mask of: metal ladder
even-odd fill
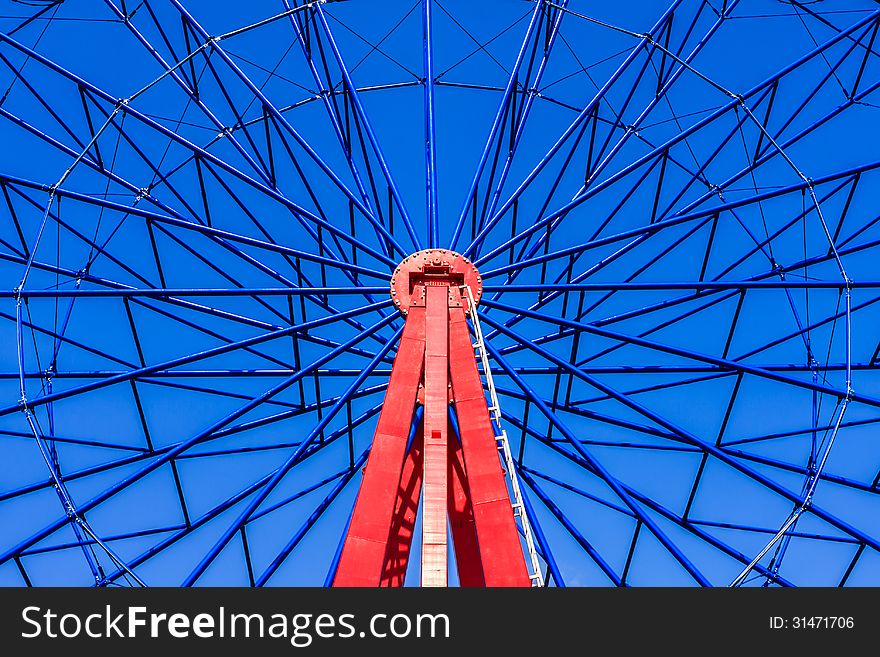
[[[478,356],[489,393],[490,401],[489,411],[494,421],[493,425],[499,432],[495,437],[498,450],[505,465],[506,474],[509,478],[514,516],[518,519],[521,531],[526,543],[530,564],[530,578],[533,587],[544,587],[544,581],[529,519],[524,503],[520,485],[506,432],[501,426],[501,415],[500,406],[489,362],[488,354],[472,291],[468,285],[461,286],[468,300],[468,312],[476,339],[473,347]]]

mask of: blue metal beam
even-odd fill
[[[426,172],[426,213],[428,229],[428,248],[440,247],[436,162],[436,140],[434,94],[434,86],[432,0],[422,0],[423,8],[422,24],[423,34],[424,86],[424,125]]]
[[[749,467],[727,453],[719,447],[702,439],[651,410],[645,406],[600,381],[593,376],[583,373],[575,366],[542,348],[532,344],[524,337],[485,316],[484,321],[494,326],[502,333],[529,346],[531,350],[556,364],[568,373],[580,379],[615,399],[632,410],[674,433],[687,442],[697,447],[777,494],[799,506],[804,503],[801,496]],[[874,538],[813,503],[808,508],[809,512],[833,526],[867,544],[875,550],[880,551],[880,541]],[[519,377],[514,371],[504,368],[515,382]],[[573,445],[579,445],[578,441],[572,437],[571,441]],[[541,400],[536,398],[533,402],[539,404]],[[489,345],[490,352],[495,350]],[[498,361],[504,367],[503,360]]]

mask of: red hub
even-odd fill
[[[451,297],[455,289],[465,285],[470,287],[475,302],[479,303],[482,292],[482,279],[475,265],[466,258],[452,251],[441,249],[427,249],[415,253],[404,259],[396,268],[391,279],[391,296],[401,313],[406,316],[411,305],[425,305],[425,287],[440,286],[449,288]]]

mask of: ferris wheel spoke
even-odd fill
[[[626,505],[641,521],[699,585],[709,586],[709,582],[681,550],[662,530],[652,517],[647,515],[642,507],[592,455],[574,435],[557,414],[547,407],[527,382],[511,368],[492,345],[487,343],[488,350],[505,372],[550,422],[567,440],[584,460],[591,464],[595,473]]]
[[[205,437],[204,443],[226,438],[295,418],[307,417],[316,413],[318,409],[330,407],[341,399],[338,395],[302,407],[251,420],[218,430]],[[151,450],[138,448],[137,453],[63,474],[62,479],[67,483],[86,480],[90,477],[103,474],[162,455],[177,448],[186,441],[179,441],[165,446]],[[261,447],[232,447],[199,452],[195,451],[179,454],[175,459],[179,461],[240,453],[294,448],[300,446],[300,440],[290,444],[274,444]],[[16,499],[26,495],[50,488],[54,483],[51,478],[44,481],[29,484],[5,491],[0,491],[0,502]],[[382,408],[380,403],[351,420],[351,426],[346,428],[345,434],[372,418]],[[382,385],[363,389],[351,396],[348,402],[365,398],[384,391],[386,386]],[[334,436],[338,437],[342,435],[335,432],[325,437],[325,442],[316,444],[312,449],[319,450],[332,442],[330,438]]]
[[[228,129],[203,101],[191,84],[184,80],[181,74],[177,72],[178,67],[170,64],[164,59],[157,49],[134,24],[131,19],[110,0],[105,0],[105,3],[127,28],[134,37],[187,96],[190,102],[200,109],[216,130],[222,133],[228,132]],[[239,154],[250,166],[257,175],[267,184],[272,184],[272,175],[256,148],[252,138],[243,127],[244,135],[254,153],[252,156],[231,132],[227,135],[231,144]],[[187,41],[188,58],[193,58],[196,52],[204,54],[207,49],[207,45],[203,43],[195,52],[190,49]],[[158,20],[155,24],[163,37],[167,42],[167,36]],[[205,57],[205,64],[212,69],[215,79],[218,79],[209,58]]]
[[[510,75],[507,88],[498,90],[507,93],[511,80],[517,79],[510,100],[515,100],[516,93],[524,96],[519,106],[504,108],[504,124],[498,132],[497,140],[490,134],[489,142],[495,141],[494,153],[488,178],[485,182],[486,192],[481,209],[477,196],[477,188],[483,175],[482,171],[478,171],[476,186],[468,198],[462,217],[473,208],[472,226],[474,235],[481,229],[486,218],[493,216],[512,166],[516,152],[520,144],[549,61],[559,34],[563,13],[551,3],[546,2],[536,27],[534,40],[530,38],[531,26],[526,35],[526,42],[531,41],[522,53],[527,51],[529,55],[525,84],[518,81],[522,60],[518,57]],[[506,155],[501,156],[505,140],[504,130],[510,134]],[[461,231],[457,226],[453,247]],[[568,0],[563,0],[561,7],[568,5]]]
[[[611,339],[621,343],[637,346],[718,366],[726,369],[775,381],[780,383],[830,395],[840,399],[850,396],[853,401],[880,408],[880,399],[857,393],[849,395],[847,391],[830,386],[792,377],[780,372],[772,371],[738,361],[697,352],[693,350],[674,346],[630,335],[623,334],[612,330],[561,318],[519,310],[527,317],[583,331],[589,334]],[[510,337],[517,339],[522,338],[499,323],[487,317],[484,321]],[[484,301],[485,305],[509,312],[517,309],[496,302]],[[546,356],[550,353],[542,348],[540,353]],[[559,358],[554,356],[552,362],[557,362]],[[567,362],[570,367],[575,367]]]
[[[613,236],[544,256],[537,256],[533,262],[525,261],[518,264],[523,267],[542,265],[556,259],[577,258],[589,248],[597,248],[632,237],[636,238],[597,265],[570,279],[572,283],[569,289],[563,281],[553,284],[547,284],[540,302],[533,307],[537,308],[558,297],[562,290],[577,289],[576,284],[584,280],[601,265],[643,242],[648,235],[655,234],[649,225],[642,229],[636,229]],[[760,247],[795,226],[805,215],[801,212],[781,227],[771,236],[755,245],[752,249],[729,265],[707,282],[708,287],[675,299],[665,300],[654,307],[658,308],[690,301],[706,294],[712,294],[712,284],[736,288],[736,283],[719,280],[731,272],[751,255],[757,253]],[[684,221],[706,221],[733,209],[806,190],[806,183],[802,182],[792,186],[683,215],[680,219]],[[880,161],[849,170],[838,172],[816,180],[813,184],[837,183],[823,198],[821,202],[828,201],[864,174],[880,167]],[[778,264],[764,273],[741,280],[742,289],[748,289],[752,283],[768,277],[795,271],[809,265],[814,265],[833,258],[833,254],[823,254],[787,265]],[[489,278],[515,271],[513,266],[505,266],[499,269],[486,272],[483,277]],[[658,221],[656,231],[665,226],[671,227],[680,225],[679,217]],[[515,285],[499,286],[498,293],[517,289]],[[845,255],[855,251],[843,248],[840,254]],[[842,226],[844,212],[838,225]],[[850,242],[851,236],[841,243]],[[587,315],[586,310],[579,317]]]
[[[66,198],[123,213],[123,217],[132,216],[144,219],[148,227],[153,224],[164,227],[194,231],[221,245],[264,272],[272,274],[283,283],[296,287],[291,281],[263,265],[250,256],[229,244],[231,242],[279,254],[286,258],[292,258],[295,264],[302,260],[318,264],[322,267],[330,266],[355,276],[370,276],[384,280],[388,278],[387,274],[369,269],[361,266],[353,265],[269,242],[247,237],[183,219],[154,213],[134,206],[128,206],[56,187],[55,194],[60,197]],[[45,189],[45,185],[0,174],[0,178],[14,190],[16,186],[39,191]],[[65,224],[66,228],[103,253],[105,249],[79,233],[71,226]],[[320,294],[310,295],[316,303],[330,311],[336,310],[323,301]],[[117,260],[113,260],[121,267],[144,282],[148,282],[144,277]],[[60,224],[57,214],[49,214]],[[365,289],[363,293],[370,300],[369,292]],[[32,204],[36,203],[26,195],[23,195]]]
[[[482,264],[518,243],[551,226],[556,225],[575,208],[605,189],[656,158],[714,121],[737,108],[748,99],[761,98],[776,84],[800,65],[819,55],[861,28],[867,32],[880,17],[876,12],[857,22],[803,56],[796,62],[786,67],[755,87],[731,100],[719,109],[685,129],[647,154],[639,158],[602,181],[578,194],[573,200],[539,220],[487,254],[477,259],[477,265]],[[854,98],[841,104],[799,132],[778,144],[781,149],[787,148],[815,130],[878,87],[880,83],[876,83],[859,92]],[[752,170],[779,155],[779,150],[770,146],[754,162],[716,186],[722,189],[749,174]],[[686,207],[684,213],[689,211],[715,194],[714,189],[708,192]],[[850,49],[845,57],[852,53]],[[533,245],[532,251],[537,251]]]
[[[233,232],[215,228],[203,220],[196,222],[190,220],[148,194],[142,196],[171,216],[160,214],[133,206],[129,206],[91,195],[55,187],[56,195],[72,198],[110,209],[156,221],[166,220],[177,226],[189,227],[215,237],[221,237],[248,244],[258,244],[264,248],[292,257],[297,257],[348,271],[354,275],[361,274],[386,278],[387,274],[325,256],[283,247],[273,242],[268,242],[239,235]],[[69,155],[76,156],[77,152],[34,128],[0,107],[0,114],[13,121]],[[108,171],[88,157],[83,157],[81,161],[95,170],[140,196],[144,192],[133,184]],[[0,174],[5,183],[45,191],[49,191],[49,186],[17,177]],[[368,248],[355,239],[354,244],[358,249],[362,246],[369,252]]]
[[[291,418],[307,416],[317,411],[319,416],[323,408],[329,407],[341,400],[339,397],[323,397],[313,404],[294,405],[268,400],[263,402],[266,406],[280,404],[289,410],[267,416],[250,420],[205,436],[204,442],[224,438],[274,424]],[[120,449],[130,449],[139,453],[133,458],[123,458],[60,476],[62,481],[74,480],[98,474],[142,460],[163,454],[177,447],[182,443],[174,443],[157,450],[151,445],[147,448],[139,448],[109,445],[98,441],[68,440],[54,436],[53,441]],[[284,444],[275,444],[264,447],[248,447],[230,448],[205,452],[193,452],[179,455],[176,459],[181,460],[210,456],[261,451],[285,448]],[[53,485],[53,479],[47,482],[27,485],[0,494],[0,501],[14,498]],[[347,403],[384,391],[386,385],[378,385],[359,390],[343,401]],[[189,387],[168,380],[148,379],[141,379],[142,383],[169,386],[179,390]],[[363,415],[358,420],[351,420],[348,428],[349,436],[352,429],[371,416]],[[199,392],[216,395],[223,395],[224,391],[195,388]],[[235,395],[239,399],[250,400],[246,395]],[[20,435],[17,433],[3,432],[9,435]],[[297,372],[289,372],[291,376]]]
[[[347,398],[354,394],[369,374],[381,361],[397,341],[403,329],[397,331],[393,340],[389,341],[386,345],[355,379],[346,390],[342,398],[319,420],[299,446],[274,473],[272,477],[254,498],[250,501],[232,524],[223,533],[183,582],[183,586],[193,586],[233,537],[247,522],[268,496],[281,482],[302,454],[344,406]]]
[[[338,93],[346,94],[345,90],[338,92],[329,79],[325,80],[315,60],[313,50],[305,41],[303,16],[290,16],[290,22],[309,68],[313,80],[319,90],[318,95],[331,122],[335,133],[346,159],[349,169],[364,203],[376,215],[376,220],[371,222],[380,241],[386,240],[388,256],[392,256],[392,248],[402,255],[407,255],[406,251],[386,227],[382,214],[382,203],[372,183],[371,188],[373,192],[372,200],[355,158],[350,127],[342,127],[346,120],[340,113],[335,96]],[[364,152],[364,162],[371,184],[374,178],[370,162]],[[319,49],[321,63],[326,72],[328,63],[323,49]],[[290,8],[290,0],[284,0],[285,7]],[[363,141],[359,139],[362,152],[365,151]],[[306,21],[312,21],[311,17]]]
[[[652,510],[681,528],[699,538],[707,544],[715,548],[744,565],[750,564],[750,558],[738,550],[706,531],[699,525],[694,523],[691,519],[675,513],[661,504],[651,496],[642,493],[623,482],[621,484],[640,502]],[[540,443],[548,447],[557,453],[586,469],[590,469],[589,463],[576,454],[564,449],[557,443],[549,441],[534,430],[526,428],[526,432]],[[779,575],[758,564],[754,569],[782,586],[793,586],[795,585]],[[553,482],[570,490],[575,487],[557,480]],[[590,495],[584,491],[577,491],[583,494]],[[607,506],[607,502],[602,505]]]
[[[566,405],[560,404],[557,397],[549,398],[546,395],[539,397],[544,405],[552,409],[558,414],[564,414],[598,421],[604,424],[620,428],[646,436],[663,438],[673,441],[679,440],[676,435],[653,426],[638,423],[614,417],[610,415],[579,407],[583,404],[570,404]],[[528,403],[533,398],[524,393],[498,386],[497,389],[500,394],[506,397]],[[643,446],[647,448],[663,449],[667,447],[652,444]],[[579,441],[585,444],[596,444],[586,439]],[[672,448],[687,451],[691,451],[684,447]],[[523,376],[521,372],[517,372],[518,376]],[[629,390],[626,394],[633,394]]]
[[[436,164],[435,88],[432,0],[422,0],[423,9],[422,18],[423,59],[424,63],[424,129],[426,149],[425,159],[426,179],[426,207],[428,248],[440,247],[439,228],[437,179]]]
[[[39,290],[26,290],[17,295],[23,299],[40,298],[57,300],[66,297],[73,299],[91,296],[117,298],[126,302],[131,297],[132,302],[170,320],[228,344],[234,342],[231,338],[211,329],[204,324],[191,321],[180,315],[175,314],[151,301],[154,296],[164,302],[224,320],[271,331],[282,330],[279,326],[223,311],[213,307],[177,298],[172,294],[153,288],[137,290],[116,282],[34,261],[31,261],[31,267],[69,276],[73,280],[81,280],[98,284],[109,289]],[[71,340],[62,333],[51,331],[27,321],[23,321],[22,326],[49,335],[61,343],[69,344],[132,368],[134,364],[88,346],[79,341]],[[181,295],[234,296],[236,290],[180,290]],[[244,351],[286,368],[287,362],[247,345]],[[338,346],[334,342],[312,335],[294,333],[294,339],[332,346]],[[27,259],[0,254],[0,259],[24,264]],[[279,289],[271,291],[289,296],[298,294],[296,289]],[[0,313],[2,317],[14,322],[18,321],[14,316]],[[362,355],[368,353],[354,347],[350,353]],[[244,294],[261,295],[260,290],[250,291],[244,290]],[[354,320],[344,313],[342,319],[348,323]],[[137,339],[136,330],[132,321],[132,335]],[[359,323],[354,323],[356,330],[363,330]],[[15,297],[14,293],[7,293],[0,296]],[[312,288],[307,291],[310,296],[316,289]]]
[[[480,262],[479,250],[487,235],[507,212],[511,210],[526,189],[535,181],[546,166],[561,150],[564,145],[576,132],[580,135],[574,140],[567,162],[575,152],[587,125],[586,120],[592,116],[594,120],[598,120],[598,107],[605,99],[607,92],[615,86],[640,53],[650,42],[650,35],[659,33],[666,29],[680,3],[676,1],[671,3],[640,43],[633,47],[624,60],[572,122],[530,173],[494,214],[486,218],[485,223],[464,252],[465,255],[471,255]],[[647,61],[633,84],[633,92],[638,85],[647,66]],[[562,13],[567,13],[567,8],[560,5],[554,5]],[[561,178],[561,172],[552,187],[554,191]],[[630,133],[628,129],[623,137],[628,137]],[[547,198],[545,205],[550,202]]]
[[[806,476],[812,474],[809,468],[764,456],[753,454],[740,450],[723,447],[724,451],[732,456],[764,466],[768,466],[782,472],[791,472]],[[822,472],[817,475],[819,479],[851,490],[874,495],[880,494],[880,490],[870,483],[865,483],[840,475]]]
[[[321,4],[315,4],[312,10],[322,28],[335,59],[344,83],[344,88],[375,155],[390,192],[413,246],[418,251],[421,247],[421,242],[415,229],[395,180],[391,172],[380,143],[361,101],[360,97],[329,24],[326,14]]]
[[[840,311],[801,327],[795,331],[770,341],[730,360],[736,361],[745,360],[785,342],[808,335],[812,331],[846,317],[847,311]],[[718,289],[732,289],[731,293],[718,297],[706,303],[658,324],[638,334],[639,339],[682,321],[727,299],[739,296],[741,307],[747,285],[720,285]],[[627,342],[621,341],[577,361],[573,352],[570,361],[584,372],[589,363],[625,347]],[[569,327],[533,339],[532,344],[543,345],[573,336],[578,337],[581,330]],[[822,369],[828,371],[852,369],[856,370],[870,368],[871,362],[846,362],[841,364],[825,363]],[[789,364],[769,366],[757,365],[758,369],[812,372],[816,367],[812,365],[800,366]],[[624,318],[643,314],[639,312],[631,312],[621,316],[591,323],[595,326],[606,326]],[[880,302],[880,297],[876,297],[851,307],[851,314]],[[700,371],[700,369],[688,368],[659,367],[646,369],[646,371],[670,372],[681,371]],[[505,355],[522,351],[525,347],[519,343],[498,350],[500,354]],[[724,352],[728,352],[736,317],[735,313],[731,326]],[[737,371],[722,366],[717,371],[723,374],[733,374]],[[877,282],[865,282],[860,287],[877,287]],[[826,288],[840,288],[843,284],[829,284]],[[619,371],[637,371],[637,368],[625,367]],[[797,288],[797,284],[782,282],[779,287],[790,285]],[[810,283],[802,286],[811,290]],[[526,318],[519,311],[517,317]],[[598,372],[606,371],[599,367]],[[645,307],[656,309],[657,306]],[[613,367],[607,371],[614,372]]]
[[[67,274],[71,280],[96,282],[102,285],[117,289],[121,297],[127,292],[135,296],[161,298],[166,301],[221,317],[238,321],[265,329],[278,328],[277,326],[225,312],[215,308],[207,308],[195,303],[179,299],[169,298],[167,294],[157,294],[154,288],[148,288],[140,293],[127,286],[111,281],[102,280],[89,274],[84,274],[90,267],[89,263],[81,270],[73,272],[34,261],[31,266]],[[98,245],[71,226],[63,221],[55,214],[49,213],[55,222],[94,248],[96,253],[105,253],[104,247]],[[330,294],[330,289],[322,294],[318,288],[313,293],[307,295],[320,306],[331,312],[339,312],[320,297]],[[109,253],[106,253],[107,257],[118,266],[143,282],[151,285],[148,280]],[[256,291],[250,294],[254,300],[264,305],[263,295]],[[4,255],[0,254],[0,257],[10,261],[25,260],[24,258]],[[305,291],[291,286],[289,294],[301,294]],[[285,321],[290,321],[288,317],[280,314],[270,307],[273,313]],[[76,292],[88,297],[91,292],[77,288]],[[348,320],[356,328],[363,329],[361,324]],[[236,295],[238,287],[228,291],[228,295]],[[212,295],[224,296],[221,290],[214,290]],[[189,250],[189,246],[181,241],[181,246]],[[193,253],[199,260],[204,258],[199,254]],[[44,291],[45,296],[53,296],[50,292]],[[358,288],[352,288],[352,293],[358,293]],[[35,204],[33,200],[25,196],[30,203]],[[169,232],[169,237],[178,239]],[[362,293],[367,294],[368,290],[364,288]],[[292,283],[282,278],[282,282]],[[225,272],[218,272],[225,277]],[[112,294],[108,289],[108,296]],[[60,296],[64,292],[58,292]]]
[[[811,290],[834,289],[842,290],[847,287],[858,289],[872,289],[878,287],[878,281],[860,281],[856,283],[788,279],[777,281],[767,281],[763,279],[775,274],[791,271],[832,259],[834,255],[830,253],[822,257],[809,259],[741,281],[714,281],[672,284],[633,283],[631,287],[625,284],[596,284],[598,290],[607,288],[613,291],[631,289],[669,289],[686,288],[698,290],[694,293],[647,305],[590,322],[598,326],[610,325],[710,296],[710,300],[670,319],[657,324],[641,333],[640,338],[679,322],[730,299],[739,296],[741,305],[747,291],[755,289],[798,289]],[[803,327],[796,331],[774,339],[736,358],[738,360],[753,356],[788,340],[802,336],[811,330],[845,317],[846,311],[839,311]],[[871,306],[880,299],[873,298],[852,306],[851,313]],[[618,349],[620,345],[610,347],[580,362],[582,364]],[[878,244],[870,243],[842,251],[843,255],[873,247]],[[551,341],[569,333],[564,331],[537,339]],[[578,312],[575,320],[582,320],[587,313]],[[581,286],[576,284],[570,289],[577,289]],[[517,349],[517,346],[504,349]],[[568,289],[560,285],[561,290]]]
[[[333,316],[323,318],[239,340],[183,357],[173,359],[154,365],[142,367],[118,376],[93,382],[33,399],[28,400],[28,407],[32,409],[45,404],[95,390],[139,377],[146,376],[165,369],[177,367],[273,340],[290,336],[296,333],[341,321],[347,316],[353,316],[373,311],[377,307],[383,307],[391,304],[390,300],[371,306],[367,306]],[[328,361],[349,345],[350,340],[312,363],[314,368]],[[0,408],[0,416],[20,411],[19,404]],[[394,316],[390,315],[371,327],[373,332],[390,322]],[[371,329],[367,329],[356,341],[367,338]],[[297,371],[294,377],[297,379],[309,369]]]
[[[366,461],[368,450],[365,450],[357,460],[354,467],[346,470],[337,483],[326,496],[317,506],[313,512],[300,526],[293,534],[290,539],[258,578],[254,582],[254,586],[264,586],[284,563],[296,547],[305,537],[321,517],[330,507],[336,498],[345,488],[355,476],[359,469],[363,467]]]
[[[672,432],[688,442],[702,449],[715,458],[797,505],[803,504],[801,496],[744,464],[739,460],[727,454],[723,450],[670,421],[628,396],[601,382],[593,376],[584,373],[574,366],[544,349],[528,342],[527,339],[491,320],[485,319],[487,323],[493,325],[511,338],[528,344],[530,349],[596,389],[604,392],[625,406]],[[809,512],[838,529],[866,543],[875,550],[880,551],[880,541],[874,538],[831,513],[813,504],[809,506]],[[876,400],[868,398],[871,405],[875,405]],[[577,440],[571,440],[572,444],[576,444]]]
[[[227,66],[234,74],[249,90],[261,104],[265,111],[271,115],[274,121],[288,133],[306,153],[309,157],[358,209],[362,213],[376,221],[374,214],[363,202],[358,196],[351,192],[339,177],[325,161],[321,158],[308,141],[297,131],[293,127],[287,119],[260,89],[241,69],[233,60],[220,44],[219,39],[213,39],[179,1],[170,0],[180,14],[185,23],[207,43],[210,43],[211,50],[219,55]]]
[[[269,483],[277,470],[273,470],[241,490],[217,504],[192,522],[143,552],[127,564],[129,568],[134,568],[154,558],[162,556],[163,552],[180,540],[188,536],[259,491]],[[365,459],[365,453],[358,458],[352,457],[352,462],[347,468],[284,498],[271,506],[254,513],[248,522],[253,522],[291,503],[309,493],[337,480],[349,481],[353,474],[357,472]],[[303,462],[349,432],[349,427],[344,427],[328,435],[323,443],[315,444],[299,458],[295,465]],[[357,426],[375,416],[381,409],[380,403],[353,419],[353,425]],[[125,572],[120,569],[106,576],[105,584],[117,579]],[[310,523],[303,533],[304,536],[313,523]],[[244,523],[241,527],[247,527],[249,523]]]
[[[92,538],[84,538],[82,541],[61,543],[53,545],[34,547],[24,551],[19,555],[19,559],[23,559],[27,557],[45,554],[50,554],[74,548],[78,548],[83,545],[98,546],[98,542]],[[186,525],[171,525],[146,530],[136,531],[113,535],[109,535],[101,539],[102,543],[110,544],[138,538],[148,537],[153,535],[167,533],[177,530]],[[126,571],[121,571],[120,576],[126,575]]]
[[[252,494],[267,481],[269,474],[253,483],[209,510],[189,524],[169,529],[174,532],[130,561],[126,565],[130,570],[154,558],[161,558],[164,552],[180,540],[193,534],[225,511],[229,510]],[[291,495],[277,504],[280,507],[290,503],[344,476],[350,471],[345,470],[334,474]],[[121,568],[108,574],[99,582],[97,586],[108,586],[124,575],[125,571]]]
[[[309,4],[289,9],[289,19],[309,67],[314,82],[321,91],[306,99],[278,109],[281,115],[316,100],[322,101],[341,147],[353,179],[364,204],[371,213],[364,215],[370,223],[377,238],[390,258],[394,251],[402,255],[409,254],[390,231],[393,224],[393,214],[389,207],[388,224],[386,228],[382,210],[382,203],[377,191],[370,161],[367,156],[359,126],[352,132],[348,114],[341,117],[337,101],[337,96],[346,94],[324,81],[303,32],[314,20],[310,17],[303,23],[301,13],[310,8]],[[256,119],[240,121],[232,131],[265,122],[267,134],[270,123],[280,130],[274,117],[264,111],[264,116]],[[355,149],[359,145],[370,184],[369,193],[356,161]],[[419,83],[415,81],[410,83],[400,83],[370,86],[360,91],[372,91],[395,88]],[[281,136],[281,140],[295,167],[299,167],[286,139]],[[326,72],[328,64],[324,50],[319,48],[321,64]],[[354,214],[352,210],[352,236],[355,230]],[[302,179],[307,188],[312,189],[307,180]],[[270,78],[275,73],[274,69],[270,72]],[[285,0],[285,6],[289,8],[290,4]]]
[[[586,251],[578,247],[566,252],[568,256],[568,263],[562,271],[555,276],[554,283],[570,282],[579,283],[617,260],[639,246],[655,233],[643,232],[639,236],[586,270],[573,277],[575,265]],[[598,237],[611,220],[624,206],[642,182],[657,164],[659,160],[647,168],[643,175],[592,233],[588,242],[580,246],[586,247]],[[672,162],[695,180],[701,176],[693,172],[667,153],[664,155],[663,162]],[[532,309],[539,307],[556,298],[559,294],[550,290],[548,285],[547,292]],[[550,255],[549,248],[545,248],[546,259],[540,261],[543,270],[553,260],[558,259],[556,254]],[[645,263],[636,273],[640,273],[657,262],[662,254]],[[655,197],[655,204],[652,212],[651,225],[655,224],[659,192]],[[710,219],[717,224],[717,216],[710,216],[693,228],[692,232],[697,230]],[[497,290],[493,298],[499,299],[501,295],[511,284]],[[508,280],[512,281],[519,270],[508,270]],[[640,136],[639,138],[652,148],[655,146]],[[687,235],[678,239],[677,244],[686,239]],[[637,275],[632,273],[627,280],[632,280]],[[511,266],[513,263],[513,252],[511,247]],[[711,248],[711,239],[707,251]],[[667,247],[667,251],[673,247]]]
[[[509,76],[479,159],[450,241],[450,249],[455,249],[461,236],[468,214],[476,201],[477,190],[491,152],[492,146],[501,130],[510,110],[511,103],[516,94],[517,79],[528,49],[528,45],[536,29],[543,12],[544,0],[537,1]],[[469,255],[466,250],[463,255]]]
[[[119,112],[135,118],[141,123],[176,144],[192,152],[194,156],[203,162],[212,164],[243,183],[263,193],[268,197],[284,206],[305,226],[310,223],[328,232],[336,238],[347,242],[380,262],[393,266],[396,262],[331,223],[292,201],[279,191],[247,175],[226,161],[198,146],[177,133],[167,128],[127,103],[120,103],[117,98],[71,73],[51,60],[39,54],[4,34],[0,34],[0,40],[32,58],[73,83],[80,89],[88,91],[96,97],[116,107]],[[152,202],[157,202],[150,194],[143,196]],[[314,231],[311,236],[320,244]],[[85,161],[89,158],[81,157],[81,161]],[[142,191],[134,186],[133,190]],[[162,207],[166,212],[170,208]],[[107,171],[101,168],[100,173]]]
[[[538,484],[527,470],[520,468],[519,473],[522,478],[557,521],[559,521],[568,532],[614,585],[621,587],[623,579],[599,553],[586,537],[580,532],[574,524]]]
[[[706,219],[690,228],[682,235],[659,252],[654,254],[630,274],[626,278],[621,284],[630,283],[650,268],[660,262],[682,244],[688,240],[704,226],[710,220]],[[624,255],[636,247],[647,238],[644,236],[632,241],[611,255],[605,258],[585,272],[571,279],[574,285],[588,278],[603,267]],[[547,287],[546,294],[542,292],[539,296],[539,300],[528,309],[532,311],[538,311],[545,306],[560,296],[565,288],[558,288],[554,291],[552,284]],[[619,289],[610,289],[599,300],[590,304],[586,309],[579,304],[577,314],[578,319],[588,315],[617,293]],[[507,326],[513,326],[520,322],[525,316],[519,314],[507,321]],[[510,291],[510,287],[504,287],[493,296],[493,300],[499,300],[504,293]],[[565,278],[565,271],[557,277],[557,281]],[[570,272],[573,267],[573,260],[567,268]]]
[[[358,335],[331,352],[313,362],[310,366],[285,379],[222,418],[162,455],[154,459],[134,472],[84,503],[79,505],[77,510],[80,514],[85,513],[136,482],[215,433],[296,383],[300,379],[330,360],[350,346],[364,339],[366,335]],[[6,562],[20,551],[35,544],[64,526],[69,520],[65,517],[50,524],[9,550],[0,555],[0,563]],[[300,446],[286,462],[290,468],[296,459],[304,453],[316,436],[334,415],[329,412],[310,434],[311,438],[302,442]],[[388,323],[389,317],[371,326],[366,332],[375,331]],[[373,362],[373,367],[386,354],[381,352]],[[36,403],[46,403],[52,396],[45,396]],[[389,351],[393,343],[389,342],[384,352]],[[97,382],[93,387],[99,387],[107,382]],[[266,339],[260,335],[257,340]],[[345,404],[338,402],[339,407]]]
[[[232,247],[224,241],[220,241],[221,246],[237,255],[260,271],[265,273],[281,283],[291,289],[296,288],[296,283],[288,278],[267,267],[258,259],[243,253],[239,249]],[[243,289],[244,286],[176,236],[163,226],[157,226],[161,231],[200,261],[234,284],[233,289]],[[315,305],[331,314],[336,314],[341,311],[328,302],[329,296],[320,294],[315,290],[299,296],[310,299]],[[291,322],[291,317],[271,305],[263,294],[255,294],[250,297],[284,322]],[[352,288],[354,292],[362,294],[368,302],[374,303],[373,295],[362,286]],[[286,254],[285,258],[296,269],[301,282],[310,283],[308,279]],[[364,330],[364,325],[355,319],[349,317],[344,321],[358,330]],[[373,340],[381,344],[383,340],[382,336],[373,336]],[[211,235],[212,240],[217,239]]]
[[[80,341],[71,339],[62,332],[52,331],[31,322],[22,320],[21,325],[26,328],[52,337],[58,345],[67,344],[131,368],[136,368],[135,364],[92,347]],[[187,320],[147,301],[135,299],[134,302],[162,316],[212,337],[228,343],[232,340],[202,325]],[[263,329],[275,330],[277,327],[220,311],[197,304],[183,301],[177,305],[226,320],[232,319],[233,321]],[[112,290],[102,290],[112,297],[118,290],[116,283],[85,275],[82,279],[110,286]],[[35,261],[31,264],[34,268],[68,274],[75,279],[76,273]],[[275,357],[246,346],[245,351],[279,365],[287,365]],[[43,290],[46,299],[58,299],[65,296],[54,291]],[[15,316],[0,312],[0,316],[14,323],[19,321]],[[0,255],[0,259],[23,263],[23,259]],[[26,293],[20,298],[31,298],[31,293]],[[33,295],[37,297],[41,296],[40,291],[34,291]],[[137,332],[133,328],[132,335]],[[124,299],[124,294],[119,297]]]

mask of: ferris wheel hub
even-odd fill
[[[391,297],[401,314],[407,315],[410,307],[414,305],[425,305],[424,293],[426,287],[443,286],[454,288],[470,287],[474,302],[478,305],[482,292],[482,278],[476,266],[467,258],[451,250],[434,248],[421,250],[406,257],[397,267],[392,275],[390,289]],[[462,297],[458,295],[453,296],[457,299]]]

